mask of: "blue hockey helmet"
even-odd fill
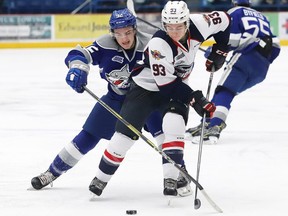
[[[241,5],[239,4],[250,5],[251,4],[251,0],[232,0],[233,4],[234,4]]]
[[[115,29],[124,28],[130,26],[136,27],[136,18],[126,7],[125,9],[117,10],[115,10],[113,11],[109,22],[111,31],[113,31]]]

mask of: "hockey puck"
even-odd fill
[[[126,214],[130,215],[134,215],[137,214],[137,210],[126,210]]]

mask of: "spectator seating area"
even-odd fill
[[[109,13],[116,9],[122,8],[126,6],[126,0],[0,0],[1,4],[1,13],[4,14],[65,14],[70,13],[80,6],[82,5],[81,10],[78,11],[78,13]],[[191,11],[201,11],[224,10],[228,10],[231,6],[231,0],[186,0],[187,3]],[[263,11],[288,11],[288,0],[252,0],[256,9]],[[154,1],[150,0],[134,0],[136,12],[160,12],[167,0],[158,0]]]
[[[112,0],[93,0],[89,1],[85,0],[4,0],[2,4],[2,13],[11,14],[54,14],[52,13],[59,14],[65,14],[70,13],[79,7],[82,9],[77,13],[87,13],[106,12],[110,12],[116,9],[123,8],[123,4],[126,5],[126,1]],[[81,5],[84,7],[80,7]]]

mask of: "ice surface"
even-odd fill
[[[40,191],[28,190],[31,178],[45,171],[59,151],[80,131],[83,123],[96,101],[86,93],[77,94],[64,82],[67,71],[63,61],[69,49],[60,49],[0,49],[0,209],[0,214],[4,216],[40,216],[85,215],[118,216],[125,215],[127,209],[137,209],[138,215],[157,216],[215,215],[215,211],[207,202],[200,192],[198,194],[203,206],[198,210],[194,210],[193,205],[194,196],[174,199],[172,206],[167,206],[167,201],[162,194],[162,176],[161,157],[142,140],[138,141],[128,153],[125,160],[100,197],[89,202],[91,195],[87,187],[93,178],[99,161],[107,143],[103,141],[80,161],[75,167],[54,182],[54,187],[47,187]],[[204,146],[200,174],[200,182],[208,194],[224,211],[225,216],[280,216],[288,214],[288,167],[288,129],[287,125],[288,101],[288,73],[287,64],[288,48],[284,46],[280,56],[271,67],[266,80],[257,86],[236,97],[227,121],[227,127],[223,132],[219,145]],[[191,86],[195,89],[199,88],[206,92],[209,75],[204,69],[204,55],[199,51],[196,60],[196,65],[191,77]],[[187,168],[192,176],[196,176],[198,146],[186,142],[185,157]],[[100,79],[95,67],[90,74],[88,87],[99,96],[106,92],[106,82]],[[200,119],[192,110],[188,126],[198,125]],[[213,90],[220,77],[221,71],[214,74]],[[144,131],[147,138],[152,137]]]

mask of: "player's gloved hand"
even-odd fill
[[[207,56],[207,60],[205,66],[206,64],[206,70],[209,72],[215,72],[219,70],[223,65],[227,56],[229,49],[230,48],[226,46],[222,46],[218,44],[214,44],[212,47],[210,54]],[[206,55],[206,52],[205,53]]]
[[[211,102],[206,99],[203,95],[202,91],[197,90],[192,92],[192,99],[190,103],[190,104],[199,115],[203,117],[204,113],[206,113],[206,117],[212,117],[215,110],[216,110],[216,106]]]
[[[89,68],[88,61],[83,57],[77,56],[69,62],[69,69],[68,73],[66,77],[66,81],[68,85],[72,87],[75,91],[79,93],[83,93],[84,92],[84,88],[83,87],[87,85],[87,77],[89,72],[90,66]]]

